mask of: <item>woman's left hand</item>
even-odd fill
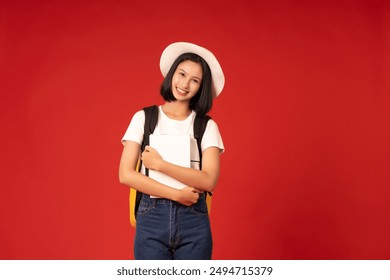
[[[161,157],[155,149],[149,146],[145,146],[145,149],[143,153],[142,151],[141,159],[144,166],[149,169],[156,170],[157,172],[159,164],[162,162],[162,158]]]

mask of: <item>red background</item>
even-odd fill
[[[52,1],[0,1],[0,89],[1,93],[0,240],[0,259],[132,259],[133,230],[128,221],[128,188],[118,183],[118,167],[122,147],[120,141],[134,112],[147,105],[162,103],[158,91],[162,79],[158,65],[161,51],[173,41],[190,41],[211,49],[220,60],[226,76],[225,90],[215,103],[211,115],[218,122],[226,147],[222,160],[222,174],[213,200],[212,223],[215,242],[214,259],[390,259],[390,161],[389,134],[390,106],[390,6],[383,1],[287,1],[144,1],[140,0]]]

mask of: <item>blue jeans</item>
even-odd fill
[[[204,260],[211,259],[212,251],[212,239],[209,218],[205,198],[205,194],[201,194],[198,202],[188,207],[171,200],[160,198],[152,198],[144,194],[142,197],[137,214],[137,219],[136,232],[134,244],[134,255],[136,260]]]

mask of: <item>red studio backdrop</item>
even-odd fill
[[[128,223],[128,188],[118,182],[118,169],[122,146],[120,142],[133,114],[144,106],[163,103],[158,91],[162,80],[158,65],[161,52],[169,44],[176,41],[189,41],[205,46],[216,54],[227,76],[224,92],[215,101],[211,115],[218,123],[227,149],[222,158],[220,179],[214,196],[211,217],[214,240],[214,259],[390,259],[390,253],[390,112],[390,6],[384,1],[361,0],[313,1],[172,1],[113,0],[81,1],[6,1],[0,2],[0,163],[0,259],[132,259],[134,231]]]

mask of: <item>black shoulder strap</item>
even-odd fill
[[[200,161],[200,165],[199,166],[201,170],[202,168],[202,153],[201,144],[203,136],[207,126],[208,121],[212,118],[211,117],[207,115],[205,115],[200,117],[198,116],[195,117],[194,126],[194,138],[196,139],[198,148],[199,157]]]
[[[154,131],[157,124],[158,118],[158,107],[155,105],[152,106],[143,108],[145,115],[144,134],[142,143],[141,147],[141,151],[144,151],[146,145],[149,145],[149,137],[151,133],[152,135]],[[142,192],[138,191],[136,193],[136,201],[134,207],[135,218],[137,215],[138,209],[142,196]],[[146,176],[149,176],[149,170],[145,169]],[[140,166],[142,165],[142,161],[141,160]]]
[[[194,138],[196,139],[198,148],[199,158],[200,162],[199,163],[199,169],[202,170],[202,151],[201,144],[203,136],[207,126],[208,121],[212,118],[211,117],[207,115],[205,115],[201,117],[197,116],[195,117],[194,126]],[[212,194],[211,192],[207,192],[208,195],[212,196]]]
[[[149,145],[149,137],[151,133],[152,135],[154,131],[157,124],[158,118],[158,107],[155,105],[152,106],[143,108],[145,115],[144,134],[141,149],[143,151],[146,145]]]
[[[145,146],[149,145],[149,137],[154,131],[157,124],[158,118],[158,107],[155,105],[152,106],[144,108],[145,116],[144,132],[143,141],[141,147],[141,151],[144,151],[145,147]],[[147,176],[149,176],[149,171],[147,168],[145,171]]]

